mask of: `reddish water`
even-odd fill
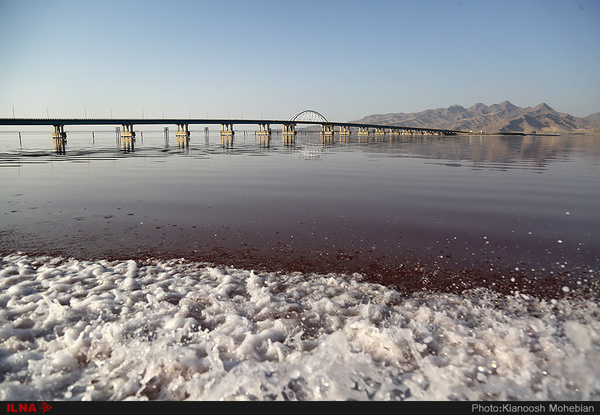
[[[237,139],[233,149],[223,149],[216,134],[208,141],[198,132],[187,150],[165,145],[162,134],[149,132],[139,141],[135,152],[125,154],[115,147],[114,134],[95,133],[93,144],[88,136],[70,134],[66,155],[53,154],[50,139],[43,135],[26,135],[21,148],[10,135],[1,135],[0,176],[3,184],[0,198],[0,243],[2,254],[18,251],[96,259],[113,258],[181,257],[251,269],[291,271],[360,273],[367,278],[409,291],[428,289],[451,291],[483,286],[506,292],[519,291],[551,296],[564,294],[563,287],[592,291],[600,269],[600,174],[600,141],[598,137],[520,137],[516,136],[464,137],[419,137],[359,143],[354,136],[349,142],[321,145],[318,136],[299,135],[295,147],[283,146],[275,135],[269,148],[260,148],[252,133]]]

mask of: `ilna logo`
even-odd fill
[[[36,405],[32,403],[7,403],[7,413],[29,413],[36,412],[45,413],[52,408],[49,404],[43,402]]]

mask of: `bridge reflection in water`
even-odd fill
[[[323,143],[332,143],[336,134],[341,141],[350,139],[353,130],[357,131],[358,139],[362,141],[368,140],[371,132],[374,132],[374,138],[380,140],[388,136],[392,138],[402,135],[453,135],[466,132],[452,130],[373,124],[337,122],[331,122],[318,112],[311,110],[305,110],[293,116],[290,120],[198,119],[66,119],[5,118],[0,119],[0,125],[29,126],[51,125],[55,128],[52,136],[56,152],[63,155],[66,151],[67,134],[65,130],[65,125],[120,125],[116,130],[117,138],[124,152],[135,152],[136,134],[133,125],[166,125],[173,124],[177,126],[176,134],[177,146],[182,147],[189,147],[190,135],[189,125],[221,125],[220,136],[222,146],[226,148],[233,146],[235,134],[234,125],[259,125],[256,134],[259,145],[265,147],[269,147],[272,134],[271,124],[280,125],[283,145],[294,145],[296,137],[298,124],[321,125],[320,135]],[[165,139],[168,140],[168,128],[165,126]]]

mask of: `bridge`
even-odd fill
[[[321,125],[321,136],[323,141],[333,140],[336,130],[341,140],[350,138],[352,129],[357,130],[358,140],[367,140],[372,131],[377,138],[382,138],[388,135],[392,137],[402,135],[452,135],[463,133],[462,131],[430,128],[422,128],[390,125],[328,121],[323,115],[313,110],[305,110],[296,114],[288,120],[228,119],[202,119],[156,118],[152,119],[140,118],[135,119],[101,118],[0,118],[0,126],[39,126],[50,125],[54,127],[52,135],[57,151],[64,150],[67,136],[64,126],[107,125],[116,125],[124,148],[133,148],[136,134],[134,130],[134,125],[177,125],[176,137],[179,144],[184,146],[189,144],[190,136],[189,125],[221,125],[220,137],[223,146],[232,146],[235,137],[234,125],[258,125],[257,137],[260,143],[268,143],[271,138],[271,125],[280,125],[284,144],[294,143],[297,132],[296,128],[297,124]]]

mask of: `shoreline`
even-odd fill
[[[229,248],[218,247],[209,255],[187,255],[139,253],[135,255],[72,255],[58,251],[51,252],[12,250],[0,250],[0,258],[21,255],[31,258],[44,258],[96,262],[122,262],[133,261],[142,266],[171,261],[220,268],[231,268],[261,273],[319,275],[336,275],[355,279],[361,282],[378,284],[407,295],[422,292],[462,295],[466,292],[483,288],[503,296],[525,295],[545,300],[568,299],[577,298],[596,301],[600,298],[596,277],[586,275],[585,269],[580,275],[573,275],[573,270],[565,271],[558,266],[553,269],[546,269],[535,272],[495,265],[492,272],[488,260],[471,266],[451,267],[441,265],[432,260],[426,261],[413,259],[389,260],[385,257],[369,256],[357,259],[355,252],[335,252],[299,253],[281,252],[275,256],[256,255],[240,250],[234,252]]]

